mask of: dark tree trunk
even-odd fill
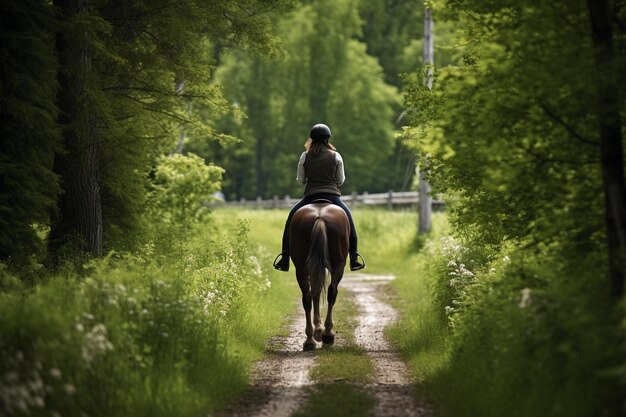
[[[59,64],[58,80],[59,84],[58,105],[60,113],[59,122],[63,129],[63,138],[64,152],[55,158],[54,170],[59,175],[63,191],[59,201],[59,214],[53,222],[50,237],[50,250],[53,261],[58,261],[59,256],[67,251],[72,255],[83,252],[97,257],[102,254],[102,210],[100,186],[100,145],[97,139],[97,117],[91,82],[93,76],[91,51],[89,45],[90,29],[87,22],[76,21],[90,14],[89,0],[55,0],[54,4],[58,7],[67,28],[57,35],[57,49]]]
[[[605,217],[607,233],[610,268],[611,292],[614,297],[620,297],[624,290],[624,267],[626,248],[626,189],[624,177],[623,152],[619,106],[619,94],[613,50],[611,19],[609,13],[608,0],[588,0],[587,3],[590,14],[590,19],[597,73],[596,83],[598,96],[597,111],[599,127],[604,196],[605,202]]]

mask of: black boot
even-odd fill
[[[283,251],[282,253],[277,256],[273,264],[274,268],[281,271],[285,271],[285,272],[289,271],[290,263],[289,255],[287,252]]]
[[[361,270],[361,269],[365,268],[365,262],[363,257],[357,252],[352,252],[354,253],[350,253],[350,270],[353,271]],[[360,258],[362,262],[359,262],[359,258]]]

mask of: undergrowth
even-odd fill
[[[567,251],[567,247],[532,250],[522,244],[508,243],[499,248],[476,244],[470,230],[460,237],[454,237],[444,218],[436,217],[433,231],[419,252],[406,256],[394,251],[387,254],[387,266],[399,277],[394,283],[399,295],[400,321],[387,332],[407,359],[421,389],[436,405],[441,415],[477,417],[482,416],[616,416],[624,414],[623,390],[624,324],[615,326],[619,316],[609,299],[601,277],[606,275],[598,266],[596,255],[581,256],[575,264],[567,263],[558,251]],[[391,235],[402,234],[400,229],[387,231]]]
[[[151,244],[132,254],[112,253],[105,259],[92,261],[83,266],[84,276],[78,276],[71,267],[44,278],[36,286],[25,286],[5,269],[0,272],[0,414],[7,416],[51,416],[74,415],[105,416],[203,416],[234,400],[246,386],[251,362],[262,355],[265,341],[280,325],[283,315],[292,308],[286,283],[275,276],[269,253],[260,242],[248,236],[249,225],[244,222],[228,222],[217,226],[207,223],[183,237],[172,234],[168,245]]]

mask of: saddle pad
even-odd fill
[[[316,204],[325,203],[334,204],[333,202],[327,199],[319,198],[314,200],[310,203],[308,204]]]

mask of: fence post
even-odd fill
[[[352,207],[356,207],[357,205],[357,200],[358,196],[355,190],[351,195],[351,205]]]
[[[290,195],[285,195],[284,199],[284,203],[286,208],[289,208],[290,204],[289,205]]]
[[[276,195],[274,195],[273,200],[273,207],[274,209],[278,208],[278,196]]]
[[[262,204],[263,204],[262,198],[261,196],[257,196],[256,200],[256,204],[255,208],[262,208]]]
[[[393,191],[389,189],[387,201],[387,207],[389,211],[393,210]]]

